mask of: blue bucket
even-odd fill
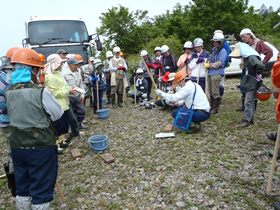
[[[95,135],[91,136],[88,140],[88,142],[92,150],[97,153],[97,152],[101,152],[105,150],[106,148],[107,150],[109,140],[107,135]]]
[[[101,109],[96,111],[97,114],[99,119],[107,119],[109,117],[110,113],[109,114],[109,109],[105,108],[106,109]]]

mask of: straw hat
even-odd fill
[[[234,48],[234,49],[229,55],[229,57],[237,58],[241,57],[240,47],[240,43],[237,43]]]

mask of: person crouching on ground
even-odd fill
[[[15,70],[12,75],[11,81],[12,85],[5,93],[8,114],[10,121],[10,129],[11,133],[8,138],[11,149],[11,156],[13,161],[16,184],[16,209],[42,209],[46,210],[50,208],[50,203],[53,199],[53,195],[57,176],[58,165],[56,140],[51,122],[59,119],[62,115],[63,111],[59,104],[47,88],[39,87],[37,77],[40,69],[43,65],[37,52],[27,48],[21,48],[14,53],[11,59],[11,63],[15,64]]]
[[[71,86],[70,88],[61,73],[63,63],[67,59],[63,59],[57,54],[52,54],[47,57],[47,63],[44,68],[50,73],[46,75],[45,80],[45,86],[50,90],[52,94],[56,99],[62,108],[64,112],[61,118],[53,123],[56,130],[55,134],[58,138],[57,142],[61,147],[66,146],[70,142],[73,137],[79,136],[79,132],[78,123],[76,118],[70,106],[69,99],[69,94],[75,94],[76,92],[75,87]],[[71,132],[68,138],[64,138],[64,134],[68,133],[70,124]],[[62,148],[58,147],[58,152],[62,154]]]
[[[140,68],[136,70],[136,82],[135,80],[136,93],[130,90],[128,93],[129,97],[134,98],[132,99],[136,98],[136,102],[138,103],[138,102],[142,103],[145,99],[147,100],[148,87],[148,83],[146,79],[143,77],[143,73],[144,73],[143,69]],[[136,96],[134,95],[136,94]]]
[[[91,79],[90,77],[92,87],[93,89],[93,94],[94,98],[93,105],[93,113],[96,114],[96,112],[98,109],[102,109],[102,101],[104,93],[106,90],[106,79],[104,74],[103,73],[103,67],[104,67],[102,62],[100,59],[96,59],[94,63],[94,67],[95,71],[91,74]]]
[[[243,43],[237,43],[235,46],[234,51],[228,56],[232,57],[243,58],[243,63],[245,71],[245,76],[242,78],[241,83],[240,89],[245,93],[245,102],[244,104],[245,108],[243,112],[243,117],[241,121],[238,125],[238,127],[247,127],[253,124],[253,119],[255,106],[256,92],[257,90],[260,86],[262,82],[261,75],[263,73],[265,66],[262,62],[260,57],[257,51],[256,51],[247,44]]]
[[[172,103],[177,104],[179,101],[184,100],[184,105],[188,108],[190,108],[193,103],[193,109],[194,111],[193,116],[191,121],[196,124],[200,127],[200,122],[202,122],[206,120],[210,117],[210,106],[206,96],[200,85],[191,81],[189,78],[186,78],[187,75],[185,71],[180,71],[175,74],[175,78],[173,82],[174,87],[179,86],[182,88],[177,92],[175,94],[165,93],[162,91],[157,89],[156,94]],[[178,109],[172,112],[173,119],[176,115],[178,111]],[[184,79],[189,79],[186,81]]]

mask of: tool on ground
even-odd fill
[[[99,92],[98,79],[96,82],[96,91],[97,105],[97,110],[99,110]]]
[[[280,144],[280,135],[277,135],[277,138],[275,143],[274,152],[272,160],[270,172],[269,174],[267,187],[266,192],[269,193],[272,191],[272,181],[273,175],[275,171],[276,163],[277,158]],[[280,134],[280,125],[279,123],[278,128],[277,134]]]
[[[144,62],[145,67],[151,79],[153,85],[154,85],[156,91],[157,87],[157,86],[151,73],[147,65],[145,60],[144,60],[142,56],[142,62]]]

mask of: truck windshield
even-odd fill
[[[28,23],[28,33],[31,46],[33,44],[46,44],[63,43],[80,42],[87,41],[88,39],[88,33],[85,25],[83,21],[69,20],[45,20],[41,21],[33,21]]]

